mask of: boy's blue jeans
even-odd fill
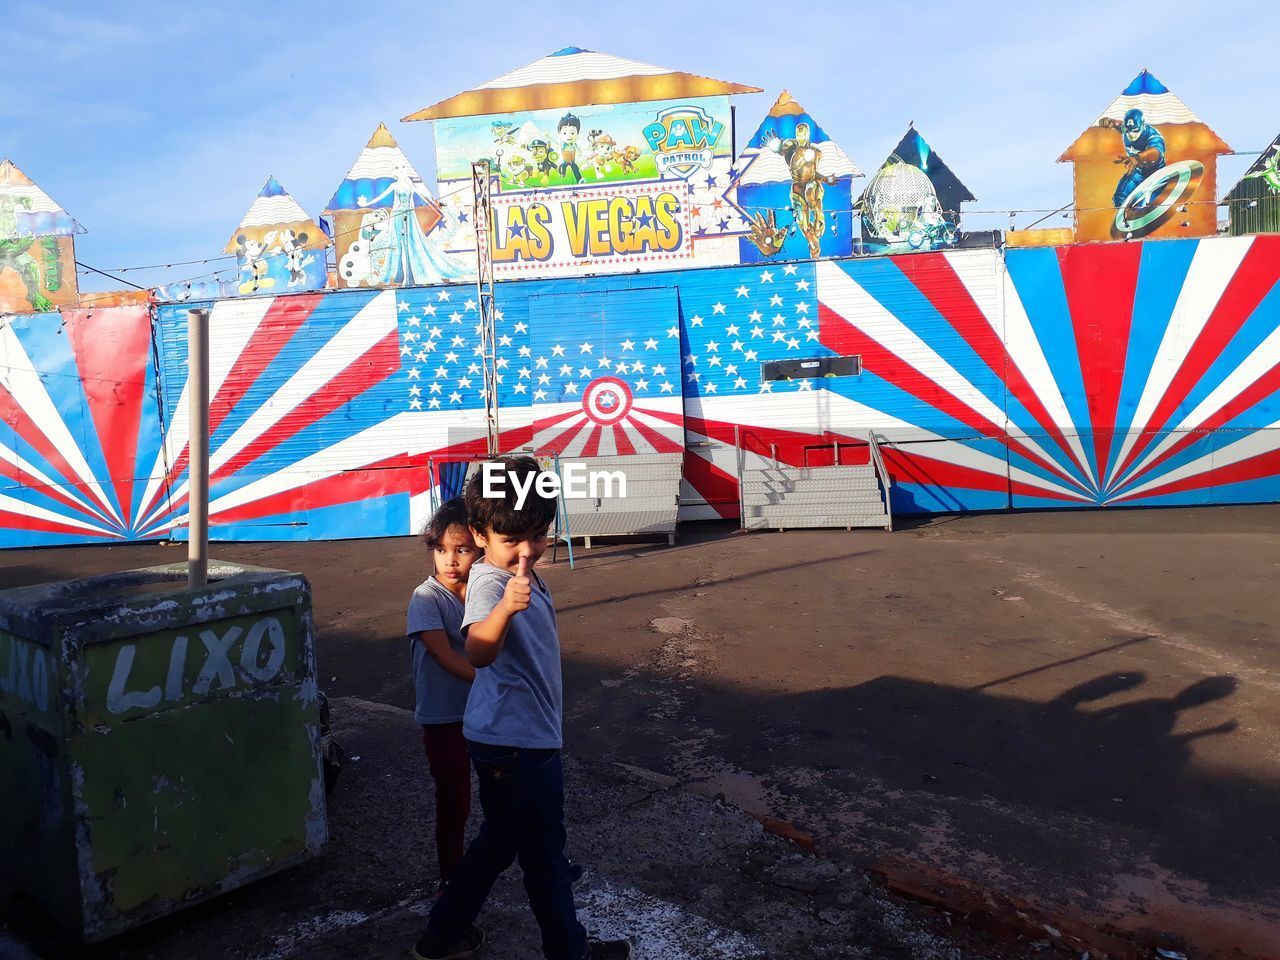
[[[471,843],[457,871],[431,913],[425,939],[441,952],[461,938],[476,918],[498,876],[519,859],[524,885],[542,936],[542,949],[547,960],[582,960],[586,947],[585,929],[577,921],[565,844],[563,771],[560,750],[505,747],[469,742],[470,755],[479,780],[479,799],[484,818],[479,833]]]

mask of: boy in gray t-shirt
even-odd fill
[[[467,659],[478,669],[462,723],[478,781],[484,820],[453,878],[432,911],[427,928],[412,953],[419,960],[454,960],[475,955],[484,944],[484,934],[474,923],[497,877],[518,858],[547,960],[629,960],[632,954],[628,942],[589,940],[576,917],[570,864],[565,855],[564,792],[561,758],[562,689],[558,632],[551,593],[533,568],[547,547],[547,530],[556,512],[556,498],[537,491],[538,463],[529,457],[505,457],[488,464],[467,483],[466,504],[476,543],[485,550],[485,562],[476,562],[471,571],[463,620]]]

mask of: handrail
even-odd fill
[[[892,532],[893,526],[891,499],[891,481],[878,444],[874,431],[869,431],[867,437],[868,446],[872,463],[883,485],[886,517],[886,530]]]

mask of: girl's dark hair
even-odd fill
[[[528,456],[505,456],[494,459],[502,468],[504,482],[496,484],[503,491],[499,497],[488,498],[483,495],[484,485],[483,470],[479,470],[468,480],[465,492],[466,506],[472,528],[500,535],[516,536],[545,532],[555,518],[558,498],[544,496],[536,490],[536,484],[529,486],[523,509],[516,509],[517,492],[511,478],[519,477],[522,485],[528,483],[527,477],[535,477],[542,471],[536,460]]]
[[[423,530],[423,539],[428,549],[433,551],[440,546],[448,529],[453,526],[460,526],[466,529],[469,525],[468,513],[464,497],[457,496],[444,503],[432,516]]]

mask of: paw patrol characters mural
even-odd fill
[[[521,112],[499,117],[464,117],[437,123],[438,172],[442,183],[469,179],[472,160],[490,158],[501,191],[561,188],[640,181],[685,179],[721,159],[726,166],[731,154],[728,97],[710,97],[701,102],[677,101],[596,105]]]
[[[234,289],[241,295],[275,294],[324,288],[326,280],[326,249],[331,241],[317,222],[311,218],[275,178],[270,177],[227,243],[224,252],[236,254],[239,277]]]
[[[332,223],[336,250],[337,284],[344,287],[370,287],[436,283],[464,279],[475,274],[466,259],[449,253],[446,242],[446,213],[383,124],[379,125],[323,212]],[[515,130],[510,125],[495,121],[489,128],[492,137],[505,144],[514,144]]]

